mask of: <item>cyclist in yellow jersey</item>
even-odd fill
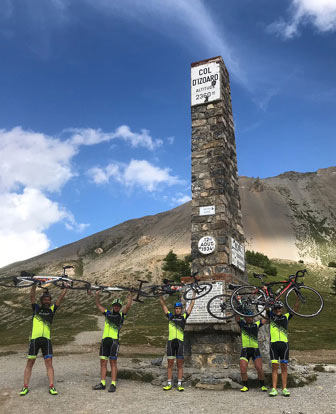
[[[278,395],[277,386],[278,376],[279,360],[280,360],[282,384],[282,395],[286,397],[290,397],[290,392],[287,388],[287,365],[289,361],[288,325],[289,320],[293,317],[293,314],[284,311],[284,306],[282,302],[278,300],[273,307],[274,310],[268,311],[269,320],[263,318],[262,323],[270,323],[270,355],[272,366],[272,389],[269,394],[272,398]],[[297,310],[299,304],[298,297],[293,310]]]
[[[104,330],[99,353],[100,357],[101,379],[100,383],[92,387],[93,390],[104,390],[106,386],[107,362],[110,361],[111,371],[111,384],[108,390],[110,392],[116,392],[117,365],[117,361],[119,346],[119,333],[125,318],[132,304],[132,297],[131,293],[128,297],[126,305],[122,308],[123,302],[119,299],[114,299],[112,303],[112,311],[107,309],[100,304],[99,295],[99,291],[96,291],[95,298],[95,302],[98,310],[104,314],[105,320]]]
[[[236,315],[235,319],[241,330],[242,351],[240,357],[240,368],[243,386],[240,390],[241,392],[245,392],[249,391],[247,369],[250,358],[252,358],[255,367],[257,372],[261,391],[267,391],[267,388],[264,383],[264,375],[262,361],[258,341],[258,331],[263,325],[261,320],[254,322],[252,316],[247,316],[243,319]],[[252,312],[247,313],[247,315],[252,314]]]
[[[24,385],[20,393],[20,396],[24,396],[29,392],[29,388],[28,388],[33,366],[34,366],[39,350],[41,349],[43,355],[49,381],[49,392],[52,396],[58,394],[54,386],[54,371],[52,363],[52,357],[53,355],[51,339],[51,326],[55,313],[64,297],[66,295],[67,289],[65,288],[54,304],[51,304],[51,295],[46,291],[40,298],[41,305],[36,304],[36,285],[33,285],[30,292],[30,299],[33,311],[33,323],[29,346],[28,358],[24,374]]]
[[[178,391],[184,391],[184,387],[182,385],[184,356],[184,330],[187,319],[191,313],[194,306],[196,293],[193,291],[193,296],[189,306],[185,313],[182,312],[183,307],[181,302],[176,302],[174,306],[174,314],[169,311],[162,296],[160,298],[160,302],[162,306],[163,310],[169,321],[169,335],[167,343],[168,377],[168,381],[167,386],[163,387],[163,390],[167,391],[172,389],[172,374],[175,357],[178,371],[178,385],[177,387]]]

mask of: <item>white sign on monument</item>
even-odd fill
[[[218,324],[227,322],[224,320],[219,320],[213,317],[208,313],[207,309],[207,305],[210,299],[215,296],[223,294],[223,282],[215,282],[212,284],[213,288],[208,294],[196,300],[193,310],[187,320],[187,324],[211,323],[215,323]],[[189,306],[190,302],[191,301],[187,301],[186,308]]]
[[[201,216],[206,215],[214,215],[215,213],[215,206],[203,206],[205,207],[200,207],[200,211],[199,215]]]
[[[192,106],[221,99],[220,98],[220,64],[217,62],[209,62],[198,66],[191,67],[191,106]]]
[[[231,245],[230,258],[231,264],[238,268],[239,269],[244,272],[245,270],[245,248],[242,244],[238,243],[235,239],[231,238]]]
[[[209,236],[205,236],[200,239],[198,243],[198,248],[199,252],[205,255],[212,253],[215,250],[216,246],[216,241],[213,237]]]

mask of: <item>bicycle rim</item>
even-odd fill
[[[324,304],[323,299],[319,292],[312,288],[308,286],[292,287],[287,293],[285,299],[287,308],[294,314],[298,316],[308,318],[316,316],[322,311]]]
[[[17,288],[21,288],[30,287],[34,285],[34,281],[29,277],[13,276],[9,277],[0,278],[0,286],[4,287]]]
[[[266,296],[264,292],[259,288],[255,286],[241,286],[234,291],[231,297],[231,306],[234,312],[243,317],[254,317],[260,315],[264,311],[266,304]]]
[[[184,292],[183,297],[185,300],[189,301],[193,299],[193,293],[195,290],[196,294],[194,298],[194,299],[198,299],[208,294],[212,289],[212,284],[208,283],[202,283],[197,286],[189,289]]]
[[[235,313],[232,308],[230,298],[231,300],[231,296],[229,295],[221,294],[223,295],[217,295],[210,299],[207,305],[207,310],[210,315],[215,318],[221,320],[225,320],[229,319],[234,316]]]

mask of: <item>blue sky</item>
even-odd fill
[[[68,0],[32,1],[4,0],[0,12],[0,246],[2,253],[0,266],[38,254],[110,227],[126,220],[167,210],[190,199],[190,63],[221,54],[230,72],[239,175],[270,177],[289,170],[304,172],[335,165],[336,39],[336,0],[231,0]]]

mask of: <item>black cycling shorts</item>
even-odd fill
[[[117,339],[113,339],[109,337],[102,339],[100,347],[100,353],[99,351],[100,359],[109,359],[114,360],[112,359],[117,359],[118,355],[119,347],[119,342]]]
[[[270,350],[270,354],[271,362],[274,363],[279,363],[279,359],[280,359],[280,363],[284,363],[287,364],[289,360],[289,344],[286,342],[280,341],[276,341],[278,342],[272,342],[271,345]]]
[[[53,354],[53,352],[51,340],[44,337],[38,337],[38,338],[30,340],[28,354],[28,359],[36,359],[38,353],[40,349],[41,349],[44,359],[52,358]]]
[[[259,348],[253,348],[250,347],[246,348],[242,348],[240,359],[248,361],[252,358],[252,359],[254,362],[257,358],[261,358],[261,356]]]
[[[168,359],[172,359],[176,357],[178,359],[184,359],[184,342],[180,340],[176,339],[172,340],[168,340],[167,343],[167,357]]]

